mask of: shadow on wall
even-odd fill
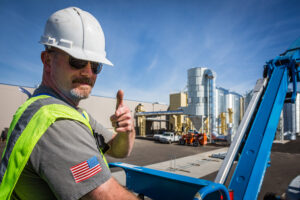
[[[4,128],[1,133],[1,138],[0,136],[1,141],[6,141],[7,138],[8,128]]]

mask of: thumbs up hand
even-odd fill
[[[123,132],[130,133],[133,129],[133,119],[131,115],[130,109],[124,103],[123,96],[124,98],[124,93],[122,90],[118,90],[116,98],[117,100],[115,114],[111,116],[111,118],[112,126],[115,128],[116,132]]]
[[[117,92],[116,103],[116,109],[114,115],[112,115],[110,119],[111,119],[112,125],[117,133],[113,136],[112,140],[109,141],[110,149],[107,153],[111,156],[117,158],[123,158],[129,155],[133,148],[135,136],[135,132],[133,120],[129,107],[125,105],[123,98],[124,97],[124,93],[121,89]]]

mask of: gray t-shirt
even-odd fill
[[[52,124],[37,143],[30,157],[28,162],[23,171],[15,188],[13,197],[23,199],[71,199],[79,199],[84,195],[96,188],[108,180],[111,176],[110,170],[106,165],[97,147],[95,140],[88,127],[76,121],[61,119]],[[90,124],[93,130],[103,136],[106,142],[110,141],[114,134],[106,129],[89,115],[90,120]],[[46,93],[57,98],[57,94],[47,88],[41,87],[35,91],[35,95]],[[79,177],[83,174],[76,175],[73,168],[78,165],[84,166],[84,177]],[[95,163],[100,165],[100,168],[97,164],[97,170],[93,171],[89,171],[89,164],[91,160]],[[88,162],[87,168],[84,164]]]

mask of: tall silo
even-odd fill
[[[235,133],[238,128],[240,121],[240,109],[241,97],[243,97],[239,94],[235,92],[229,92],[227,95],[227,100],[226,104],[227,109],[232,109],[233,113],[232,120],[232,124],[233,134]]]
[[[300,126],[299,128],[300,122],[300,96],[298,92],[297,94],[295,103],[285,103],[282,110],[281,115],[281,117],[277,128],[276,137],[277,140],[283,140],[284,138],[284,132],[288,136],[292,138],[298,134],[299,134],[300,130],[299,132]]]
[[[300,93],[297,93],[295,105],[295,112],[296,116],[294,117],[296,117],[295,122],[296,120],[296,127],[295,125],[296,130],[295,130],[298,135],[300,132]]]
[[[215,127],[216,126],[219,134],[225,134],[226,136],[227,122],[225,121],[226,119],[226,113],[228,112],[226,106],[226,99],[229,92],[230,91],[221,87],[216,87],[215,103],[216,123]]]
[[[226,97],[229,93],[229,90],[219,87],[216,87],[216,109],[215,107],[216,112],[216,116],[218,116],[220,113],[225,112],[225,113],[227,112],[226,103]]]
[[[296,105],[293,103],[285,103],[283,107],[283,116],[284,132],[289,132],[293,134],[296,133]]]
[[[187,114],[192,121],[196,129],[200,130],[201,126],[203,129],[203,121],[208,118],[210,122],[209,131],[214,131],[215,125],[214,127],[215,121],[215,83],[216,73],[209,69],[201,67],[195,67],[197,68],[192,68],[188,70],[188,106],[184,110],[185,114]]]
[[[300,122],[300,100],[300,96],[298,92],[297,94],[295,103],[285,103],[283,109],[283,116],[284,132],[289,132],[293,134],[298,134],[299,132],[300,126],[299,128]]]

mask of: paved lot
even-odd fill
[[[204,147],[201,146],[197,147],[178,145],[177,143],[169,144],[163,144],[150,140],[140,139],[136,139],[134,147],[132,153],[128,158],[122,159],[117,159],[107,156],[108,162],[123,162],[135,165],[142,166],[148,165],[156,163],[183,157],[193,155],[204,152],[210,151],[215,149],[220,148],[220,146],[212,145],[208,145]]]

